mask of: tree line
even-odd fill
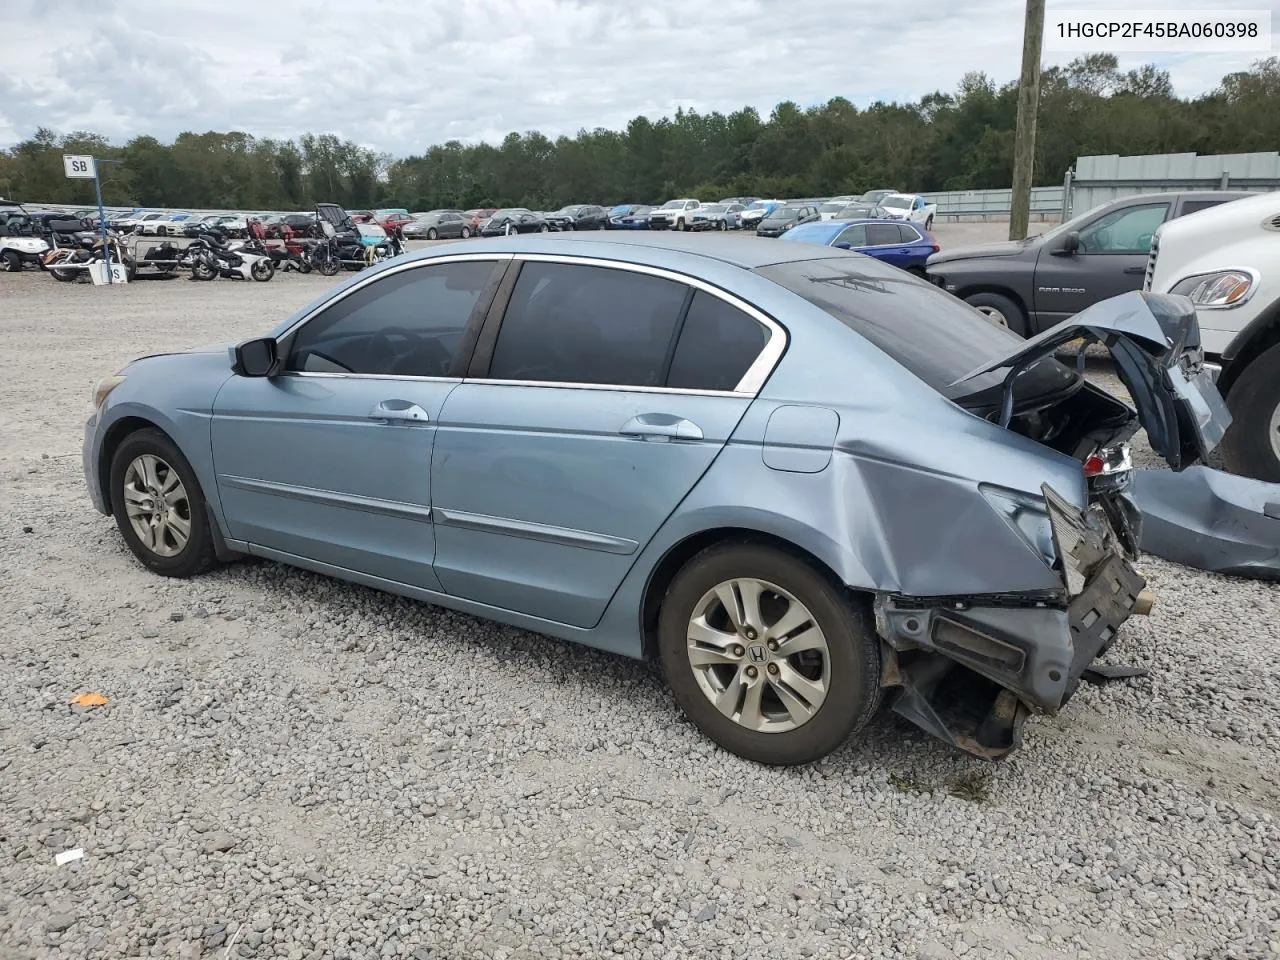
[[[796,196],[856,193],[883,186],[916,191],[1005,188],[1011,183],[1017,83],[998,85],[983,73],[970,73],[953,93],[933,92],[912,103],[874,103],[862,110],[841,96],[805,109],[790,101],[779,103],[766,119],[750,106],[731,113],[684,111],[655,121],[639,116],[621,130],[589,129],[553,140],[538,132],[509,133],[499,145],[450,141],[398,160],[330,134],[301,136],[297,141],[255,137],[241,132],[180,133],[171,144],[143,134],[120,146],[93,132],[61,133],[42,127],[29,139],[0,153],[0,196],[87,205],[93,202],[93,182],[64,179],[61,154],[82,153],[121,162],[102,166],[107,205],[282,210],[309,208],[315,201],[333,201],[352,209],[399,205],[416,211],[443,207],[518,206],[549,210],[571,202],[660,202],[675,196]],[[1122,73],[1114,56],[1098,54],[1043,71],[1034,182],[1055,185],[1079,155],[1190,152],[1213,154],[1275,150],[1280,144],[1280,61],[1274,56],[1223,78],[1216,90],[1194,99],[1175,98],[1168,73],[1149,66]]]

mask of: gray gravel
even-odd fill
[[[128,554],[112,524],[88,506],[79,472],[80,431],[91,384],[138,354],[232,339],[264,329],[335,281],[286,274],[265,285],[150,281],[105,291],[32,274],[0,277],[0,321],[7,374],[0,382],[0,957],[552,958],[617,956],[664,958],[1259,958],[1280,955],[1280,672],[1276,660],[1277,587],[1144,562],[1159,603],[1128,627],[1113,656],[1151,669],[1150,678],[1081,691],[1061,717],[1031,722],[1021,751],[998,766],[969,760],[886,716],[825,762],[795,771],[759,768],[717,750],[682,720],[654,668],[264,562],[244,562],[187,583],[150,576]],[[70,708],[70,697],[93,690],[111,701],[99,709]],[[85,857],[56,867],[55,854],[79,846]]]

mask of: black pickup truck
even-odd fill
[[[1155,231],[1163,222],[1252,194],[1238,191],[1206,191],[1134,195],[1100,205],[1036,237],[948,250],[932,255],[925,266],[929,279],[1022,336],[1032,336],[1105,299],[1142,288],[1149,250]]]

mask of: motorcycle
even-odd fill
[[[125,266],[128,280],[132,281],[136,277],[137,262],[129,256],[119,235],[114,231],[109,231],[105,240],[97,233],[83,229],[74,229],[78,222],[50,224],[47,242],[51,247],[43,256],[41,266],[60,282],[70,282],[88,278],[87,266],[91,263],[104,260]]]
[[[404,252],[403,241],[395,237],[389,237],[384,229],[375,223],[358,223],[339,206],[329,203],[317,203],[317,220],[323,237],[311,251],[311,261],[315,269],[325,277],[336,276],[342,268],[363,269]]]
[[[267,243],[266,238],[266,230],[257,219],[250,219],[246,228],[250,239],[241,249],[269,257],[279,272],[296,271],[305,274],[311,273],[312,267],[310,254],[313,244],[299,237],[291,231],[281,233],[284,239],[276,243]]]
[[[201,232],[187,248],[186,253],[193,280],[210,281],[218,277],[265,282],[273,278],[277,269],[271,256],[248,249],[242,241],[228,243],[220,231],[210,230]]]

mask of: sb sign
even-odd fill
[[[65,174],[67,178],[80,178],[93,179],[96,175],[95,162],[93,156],[75,155],[63,155]]]

